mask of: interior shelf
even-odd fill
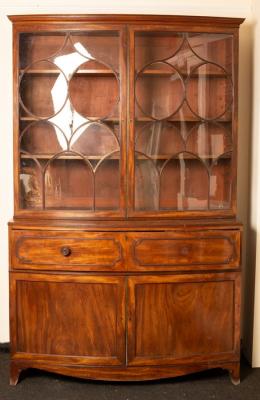
[[[208,160],[212,159],[213,160],[217,158],[217,156],[210,155],[206,155],[196,156],[194,152],[194,157],[192,154],[186,153],[182,155],[181,159],[190,160],[195,160],[195,161],[199,159],[204,160]],[[149,158],[145,157],[146,156],[140,155],[136,156],[135,158],[139,160],[150,160],[148,159],[157,160],[167,160],[172,157],[171,154],[167,154],[169,155],[149,155]],[[230,159],[232,155],[228,154],[224,154],[221,158],[222,159]],[[178,159],[180,158],[175,158]]]
[[[80,69],[76,71],[77,74],[82,75],[91,75],[110,76],[114,76],[115,74],[112,70],[106,69]],[[21,74],[25,72],[26,74],[39,75],[57,75],[63,72],[60,71],[62,70],[56,69],[29,69],[27,70],[20,70]],[[72,74],[72,75],[75,74],[75,70]]]
[[[145,155],[136,155],[135,158],[139,160],[166,160],[170,158],[172,156],[169,154],[149,155],[147,158]],[[39,160],[47,160],[51,159],[56,155],[54,154],[21,154],[21,159],[33,159],[35,158]],[[75,155],[66,154],[59,157],[55,160],[82,160],[82,157]],[[92,160],[101,160],[104,156],[97,155],[93,155],[91,156],[84,156],[85,159]],[[187,153],[183,155],[183,159],[197,160],[199,159]],[[216,159],[216,156],[208,155],[204,155],[199,157],[203,160],[212,159]],[[120,156],[118,155],[113,155],[106,159],[107,160],[120,160]],[[221,157],[221,159],[230,159],[232,155],[228,154],[226,154]]]
[[[21,154],[21,159],[33,159],[35,158],[39,160],[48,160],[53,158],[56,154]],[[65,154],[60,156],[55,160],[83,160],[83,158],[79,156],[72,154]],[[94,155],[90,156],[84,156],[85,159],[92,160],[100,160],[105,157],[103,156],[97,155]],[[106,159],[107,160],[119,160],[121,156],[117,155],[113,155]]]
[[[148,117],[137,117],[135,118],[135,122],[181,122],[206,122],[218,122],[231,123],[232,121],[231,119],[227,119],[224,117],[219,118],[215,120],[205,120],[201,118],[201,119],[195,116],[188,116],[190,117],[185,117],[181,118],[177,117],[167,118],[162,120],[158,120]]]
[[[109,76],[113,76],[116,74],[112,70],[106,69],[79,69],[76,74],[83,75],[92,75]],[[57,75],[61,73],[61,70],[57,69],[24,69],[20,70],[21,74],[25,73],[35,75]],[[190,75],[186,72],[183,72],[180,70],[181,75],[185,77],[189,76],[193,78],[203,76],[216,78],[221,77],[219,78],[226,77],[231,77],[231,74],[227,74],[223,72],[219,72],[195,73]],[[154,76],[152,75],[161,76],[170,76],[174,74],[174,71],[170,72],[171,71],[165,71],[158,69],[153,69],[140,72],[135,72],[136,76]]]
[[[222,78],[231,77],[232,75],[228,73],[221,72],[193,73],[190,75],[186,72],[179,70],[180,74],[185,77],[189,76],[192,78],[203,77]],[[159,69],[154,69],[148,70],[148,69],[142,72],[135,72],[135,75],[138,76],[170,76],[174,74],[175,73],[174,69],[172,72],[168,71],[164,71]]]
[[[204,120],[199,118],[198,118],[194,117],[174,118],[168,118],[164,120],[156,120],[152,118],[148,117],[139,117],[135,118],[135,122],[181,122],[203,122]],[[28,122],[32,121],[49,120],[48,118],[38,118],[29,116],[22,116],[21,118],[20,116],[20,121]],[[226,119],[222,117],[212,121],[210,120],[205,120],[206,123],[207,122],[217,122],[230,123],[233,121],[230,119]],[[108,117],[101,121],[115,122],[119,122],[121,120],[117,117]],[[99,121],[98,117],[90,117],[92,118],[88,120],[90,121]]]
[[[94,116],[89,119],[88,120],[85,116],[86,121],[93,122],[97,121],[112,122],[118,122],[121,120],[117,117],[108,117],[104,119],[97,119],[99,118]],[[50,118],[39,117],[39,118],[34,117],[30,116],[22,116],[21,118],[20,116],[20,121],[28,122],[33,121],[43,121],[47,120],[47,121],[51,122]]]

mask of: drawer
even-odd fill
[[[217,269],[238,268],[240,264],[240,231],[202,231],[198,232],[155,232],[129,233],[127,236],[128,247],[127,251],[128,255],[128,270],[158,270],[172,271],[170,270]]]
[[[11,269],[31,269],[54,270],[93,271],[108,271],[121,270],[124,265],[122,244],[125,237],[119,233],[87,232],[89,233],[79,232],[29,231],[19,231],[13,230],[11,233]]]

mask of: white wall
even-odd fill
[[[1,192],[0,201],[1,260],[0,271],[0,342],[9,341],[8,314],[8,255],[7,222],[12,216],[13,201],[12,196],[12,101],[11,97],[12,89],[11,44],[11,23],[7,20],[6,15],[11,14],[56,13],[123,13],[199,15],[241,17],[246,17],[247,21],[242,25],[240,36],[240,71],[239,78],[240,82],[239,121],[239,142],[238,197],[239,218],[246,224],[247,220],[248,184],[248,159],[251,115],[250,114],[251,85],[250,81],[251,67],[252,2],[257,0],[146,0],[126,0],[122,2],[107,0],[97,0],[93,1],[81,0],[55,0],[36,1],[28,0],[0,0],[0,41],[1,57],[0,90],[0,127],[1,149],[0,187]],[[244,307],[248,307],[247,300]],[[260,20],[260,10],[258,14]],[[260,299],[258,301],[260,309]],[[244,250],[244,259],[246,254]]]
[[[248,358],[252,360],[253,367],[260,367],[260,214],[259,210],[260,198],[260,138],[260,67],[260,4],[259,0],[253,0],[253,19],[252,23],[253,27],[253,50],[252,79],[253,83],[252,88],[252,124],[251,143],[250,172],[250,193],[248,231],[248,249],[247,272],[245,278],[245,297],[247,300],[245,303],[245,319],[244,340]]]

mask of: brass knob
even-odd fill
[[[65,246],[63,247],[61,247],[60,252],[61,250],[61,254],[65,257],[68,257],[71,253],[71,249],[69,247]]]

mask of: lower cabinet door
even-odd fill
[[[121,277],[94,276],[51,274],[11,273],[11,329],[13,358],[20,359],[28,358],[47,362],[95,365],[121,365],[125,363],[125,280]]]
[[[128,365],[160,365],[185,364],[196,362],[235,360],[239,359],[240,323],[240,273],[210,273],[210,274],[143,276],[130,277],[128,281],[128,342],[127,361]]]

